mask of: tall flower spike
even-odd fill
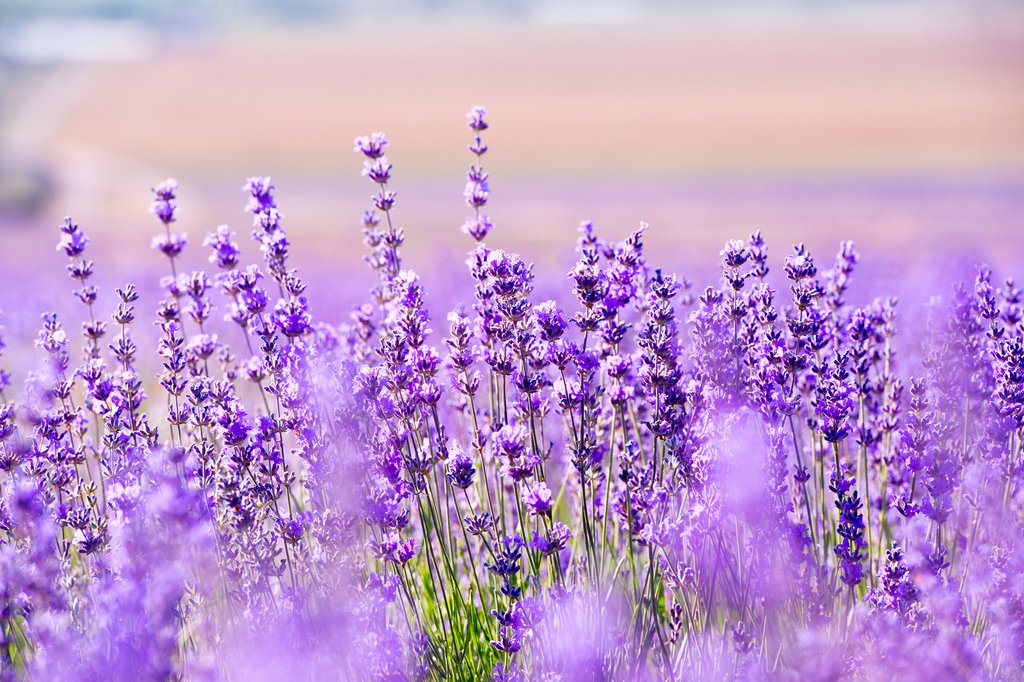
[[[250,177],[242,188],[250,195],[246,209],[253,214],[253,237],[259,244],[269,271],[282,288],[286,288],[289,272],[287,266],[290,243],[281,224],[282,215],[278,209],[274,193],[275,188],[269,177]]]
[[[488,148],[482,141],[481,133],[489,127],[485,119],[486,111],[482,106],[474,106],[467,115],[469,128],[475,132],[474,140],[469,146],[469,150],[475,155],[476,159],[467,172],[467,181],[464,192],[464,197],[468,206],[474,211],[474,215],[467,218],[462,227],[462,231],[473,238],[477,243],[482,242],[493,227],[490,217],[480,211],[488,202],[490,192],[489,185],[489,174],[483,170],[482,159]]]
[[[168,259],[173,278],[177,276],[175,260],[182,252],[187,244],[187,236],[183,233],[171,233],[170,228],[171,223],[176,222],[178,205],[176,194],[178,187],[178,183],[175,179],[169,178],[152,189],[154,197],[150,210],[161,222],[165,229],[164,234],[152,238],[152,247],[165,255]]]
[[[88,283],[94,272],[94,263],[84,257],[89,240],[79,225],[67,216],[59,227],[61,237],[56,249],[64,251],[69,260],[67,267],[70,277],[81,286],[72,293],[87,308],[89,319],[83,323],[82,331],[85,341],[85,354],[88,359],[95,359],[99,357],[99,344],[106,331],[106,323],[97,317],[93,308],[98,296],[98,287]]]
[[[397,193],[387,188],[391,177],[392,166],[384,154],[384,149],[389,143],[384,133],[377,132],[359,137],[354,140],[354,151],[361,153],[365,156],[363,174],[376,185],[376,192],[371,197],[374,209],[385,214],[386,232],[376,229],[379,219],[373,210],[366,212],[363,217],[364,233],[367,243],[371,248],[371,265],[382,274],[379,298],[385,301],[391,298],[389,283],[401,272],[401,261],[397,252],[404,241],[404,231],[394,226],[391,213],[396,201]]]

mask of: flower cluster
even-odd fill
[[[152,347],[138,326],[142,285],[100,290],[86,232],[69,217],[58,228],[74,290],[73,310],[43,314],[33,371],[0,374],[0,677],[52,679],[249,679],[312,678],[480,680],[865,678],[1010,679],[1024,675],[1024,313],[1019,288],[982,267],[974,281],[935,298],[926,326],[900,336],[895,298],[858,299],[859,255],[849,241],[822,270],[806,245],[797,245],[775,273],[763,234],[725,243],[718,278],[697,290],[645,249],[646,223],[620,241],[605,241],[589,221],[580,226],[576,261],[567,275],[553,277],[493,243],[489,174],[484,170],[486,111],[475,106],[468,114],[473,159],[466,186],[469,279],[464,301],[437,301],[403,260],[386,135],[375,133],[354,140],[373,191],[361,225],[375,284],[347,323],[335,324],[309,305],[305,282],[289,263],[290,245],[271,179],[250,177],[244,186],[255,249],[251,260],[228,225],[216,226],[204,239],[213,271],[181,271],[187,236],[170,230],[179,221],[178,184],[170,179],[154,188],[152,211],[162,226],[152,245],[166,258]],[[80,342],[67,330],[81,320]]]

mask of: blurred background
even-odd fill
[[[348,302],[360,300],[370,276],[362,265],[359,219],[372,191],[351,144],[354,136],[382,129],[390,136],[398,222],[407,229],[407,264],[432,274],[433,288],[466,285],[448,277],[471,245],[459,229],[467,212],[461,196],[469,155],[465,111],[479,103],[489,110],[492,246],[516,249],[541,266],[564,266],[570,261],[578,223],[590,218],[605,238],[622,238],[644,220],[651,224],[652,261],[672,267],[714,267],[722,241],[762,229],[778,264],[794,241],[807,241],[826,264],[840,239],[855,239],[863,257],[901,277],[918,270],[941,282],[950,277],[942,265],[951,254],[983,258],[1004,269],[1021,268],[1024,247],[1024,6],[1011,2],[647,0],[259,0],[0,0],[0,268],[4,269],[0,308],[69,288],[53,245],[61,216],[73,214],[99,246],[97,268],[113,278],[158,278],[165,265],[148,247],[160,224],[147,213],[150,187],[169,175],[181,181],[179,229],[189,232],[191,264],[205,265],[202,237],[220,223],[230,223],[253,258],[242,185],[249,174],[273,177],[298,266],[310,270],[311,294],[328,320],[346,319]]]

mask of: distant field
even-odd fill
[[[145,263],[154,221],[145,213],[150,185],[170,174],[182,180],[182,225],[198,245],[204,232],[225,221],[246,235],[241,183],[250,173],[274,176],[299,263],[359,267],[358,218],[370,192],[350,143],[355,134],[384,129],[391,138],[399,221],[409,229],[409,254],[457,256],[467,243],[458,230],[465,212],[460,196],[468,135],[463,116],[470,104],[487,104],[493,128],[487,132],[497,244],[518,248],[537,261],[560,261],[570,254],[580,219],[593,218],[609,236],[623,236],[642,219],[653,224],[650,239],[669,262],[715,255],[723,239],[763,229],[780,258],[793,240],[831,247],[840,238],[856,238],[869,253],[911,255],[971,248],[999,262],[1019,262],[1024,252],[1019,238],[1024,192],[1024,22],[989,19],[953,23],[922,15],[897,24],[794,22],[776,24],[679,22],[656,26],[379,26],[333,32],[251,32],[170,49],[149,63],[68,67],[46,75],[8,119],[7,137],[29,145],[55,169],[60,191],[45,214],[5,231],[6,249],[25,256],[11,267],[33,274],[52,253],[53,227],[64,213],[76,214],[117,263]]]
[[[484,103],[492,110],[494,149],[504,171],[527,175],[612,173],[637,177],[645,173],[726,171],[922,169],[1020,167],[1024,151],[1024,24],[949,24],[922,18],[894,26],[809,24],[709,28],[705,25],[557,27],[376,27],[337,33],[240,35],[204,46],[173,50],[152,63],[92,68],[56,131],[58,141],[99,148],[181,170],[274,168],[337,171],[350,163],[350,140],[358,132],[381,129],[393,136],[395,159],[403,170],[425,172],[462,165],[465,135],[462,114],[471,104]]]

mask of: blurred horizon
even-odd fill
[[[778,263],[794,242],[807,242],[829,260],[839,239],[854,239],[866,257],[937,259],[964,252],[1006,267],[1024,257],[1019,237],[1024,195],[1024,6],[1010,2],[833,1],[829,2],[505,1],[483,4],[452,0],[230,2],[98,0],[2,0],[0,4],[0,227],[5,243],[7,276],[41,279],[61,272],[52,250],[60,217],[71,213],[111,260],[104,268],[160,266],[147,247],[158,226],[147,212],[150,187],[169,175],[181,181],[181,229],[189,233],[192,262],[205,265],[201,238],[220,223],[230,223],[251,256],[241,185],[250,174],[273,177],[300,268],[362,269],[359,218],[372,190],[351,147],[354,136],[382,129],[390,138],[399,223],[406,227],[411,266],[456,262],[471,245],[459,229],[467,210],[460,196],[469,155],[465,112],[474,104],[488,107],[493,246],[515,249],[544,265],[571,258],[578,222],[590,218],[607,239],[620,239],[644,220],[651,224],[648,240],[668,267],[715,257],[722,241],[762,229]]]

